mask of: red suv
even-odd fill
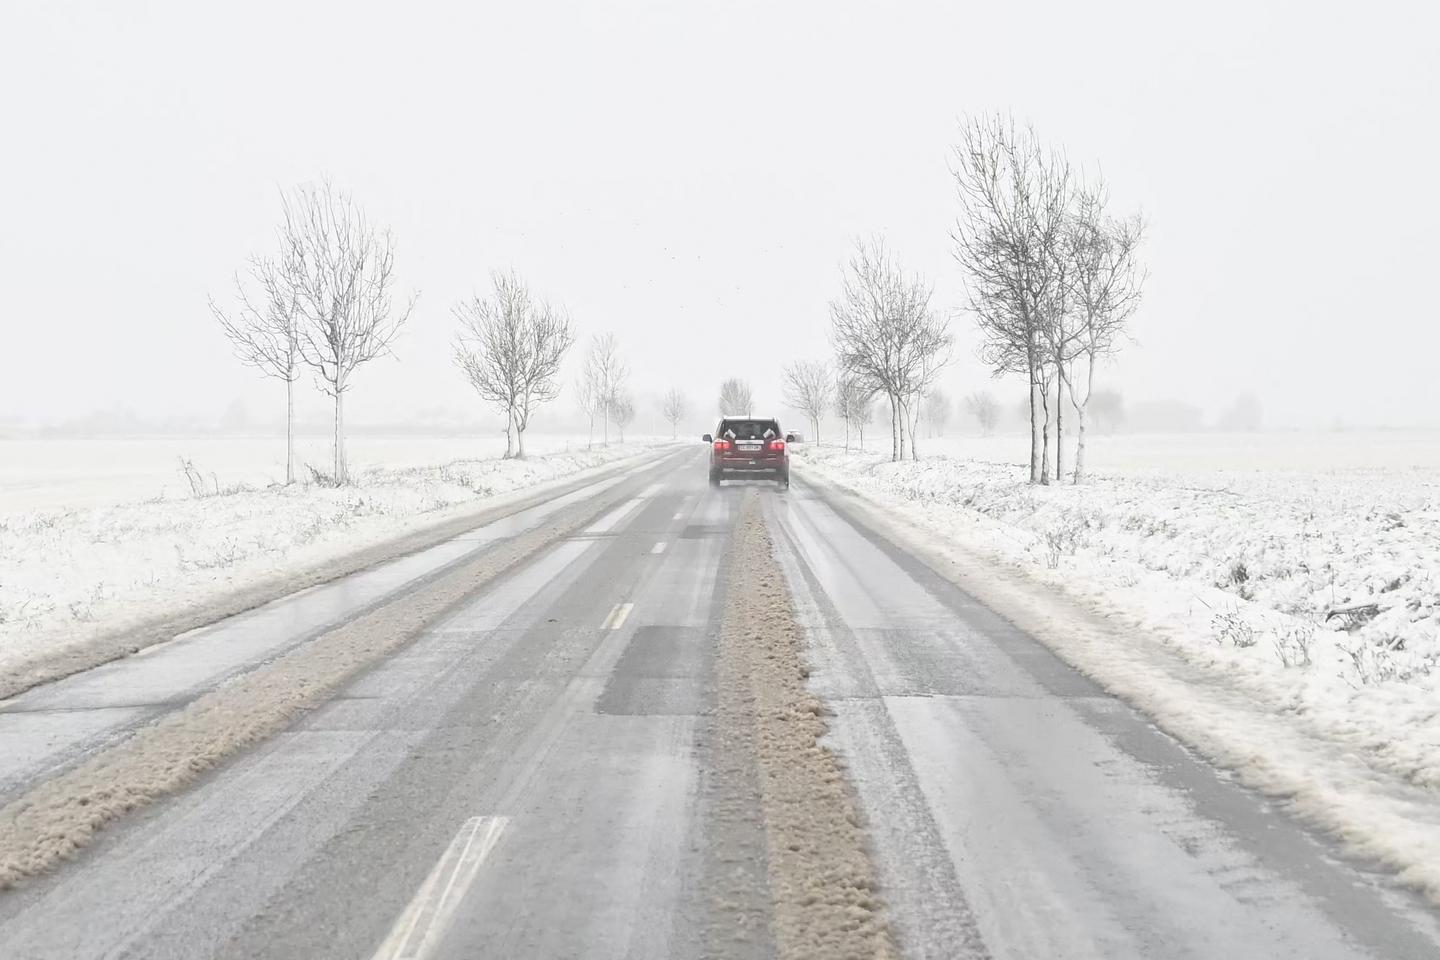
[[[766,477],[774,479],[783,486],[789,486],[789,456],[787,445],[790,436],[783,434],[776,419],[740,418],[725,418],[721,420],[714,435],[704,434],[704,441],[711,444],[709,475],[710,484],[718,486],[725,477]]]

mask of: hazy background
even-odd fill
[[[279,188],[329,173],[398,234],[401,287],[424,292],[397,356],[361,369],[346,412],[352,424],[474,416],[479,406],[449,359],[453,302],[486,285],[489,270],[512,267],[571,311],[583,335],[610,330],[620,336],[647,427],[659,392],[680,384],[707,421],[722,376],[749,375],[762,408],[779,408],[778,370],[791,358],[828,358],[826,306],[853,235],[882,232],[905,261],[935,282],[937,308],[956,312],[957,360],[942,384],[954,397],[988,385],[1008,408],[1024,387],[992,383],[978,362],[947,234],[956,209],[946,161],[961,113],[1008,109],[1081,162],[1103,164],[1117,208],[1143,208],[1150,221],[1148,295],[1129,346],[1105,379],[1134,404],[1167,399],[1196,406],[1212,419],[1244,391],[1259,396],[1269,426],[1411,425],[1440,423],[1436,145],[1440,142],[1440,3],[1211,3],[1182,12],[1155,2],[988,4],[511,4],[71,3],[6,1],[0,16],[0,269],[5,337],[0,350],[0,429],[128,411],[143,419],[280,418],[284,390],[236,364],[206,308],[206,294],[229,297],[231,273],[252,253],[270,249]],[[305,385],[305,409],[323,418],[323,400]]]

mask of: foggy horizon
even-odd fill
[[[959,210],[948,164],[962,117],[999,110],[1027,123],[1078,166],[1105,171],[1116,212],[1144,211],[1148,284],[1128,342],[1096,381],[1135,406],[1169,401],[1198,408],[1210,424],[1243,393],[1258,398],[1266,428],[1437,426],[1429,359],[1440,347],[1433,303],[1418,282],[1440,257],[1440,241],[1426,227],[1437,202],[1434,125],[1422,122],[1440,79],[1435,7],[1385,3],[1361,16],[1339,5],[1229,4],[1183,24],[1123,2],[1095,15],[1054,3],[1043,19],[1007,9],[740,6],[685,14],[658,5],[431,8],[393,24],[383,7],[213,12],[182,5],[20,5],[7,12],[0,72],[9,89],[32,91],[11,107],[0,242],[16,339],[0,361],[0,423],[40,428],[128,410],[141,420],[218,422],[236,403],[261,423],[283,416],[283,389],[237,363],[206,302],[232,300],[231,274],[273,247],[281,191],[328,175],[397,236],[398,290],[422,295],[394,353],[358,372],[347,412],[353,424],[414,421],[426,410],[486,417],[451,357],[456,300],[487,289],[491,271],[516,269],[540,295],[569,309],[579,334],[562,394],[541,420],[576,420],[572,373],[591,333],[615,332],[639,398],[683,386],[695,420],[708,419],[732,349],[752,355],[757,408],[781,414],[779,371],[788,361],[829,359],[828,310],[854,237],[884,236],[904,266],[927,277],[957,342],[939,386],[954,400],[988,389],[1007,410],[1026,395],[1022,378],[993,379],[980,360],[949,233]],[[984,37],[1025,27],[1034,41],[1033,68],[1018,76]],[[303,94],[343,75],[352,94],[318,112]],[[298,392],[302,417],[325,408],[307,375]]]

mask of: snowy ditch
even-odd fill
[[[1356,469],[1321,472],[1118,472],[1097,475],[1085,485],[1030,486],[1021,465],[940,456],[894,465],[882,456],[806,446],[795,451],[798,476],[858,493],[871,521],[921,548],[973,594],[1042,639],[1082,670],[1153,715],[1167,728],[1267,792],[1291,799],[1300,813],[1341,835],[1355,851],[1389,863],[1440,903],[1440,865],[1440,834],[1440,471]]]

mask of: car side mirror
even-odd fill
[[[713,443],[713,437],[709,434],[705,434],[702,438],[703,442],[708,443]]]
[[[786,434],[784,439],[787,444],[794,443],[795,439],[794,434]]]

